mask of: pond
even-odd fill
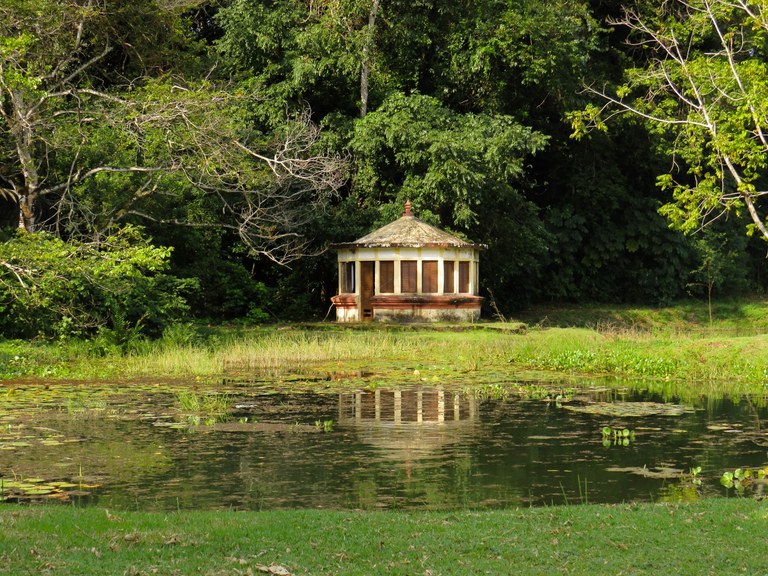
[[[0,498],[7,501],[52,500],[110,508],[138,510],[320,508],[375,509],[426,509],[495,508],[587,502],[604,503],[693,499],[727,494],[720,482],[723,473],[740,467],[763,468],[768,461],[768,435],[761,426],[768,415],[765,398],[700,398],[686,403],[660,397],[643,390],[590,387],[567,390],[526,383],[510,383],[472,391],[440,386],[291,393],[258,383],[227,385],[225,393],[181,385],[130,382],[119,386],[10,383],[0,384]],[[762,491],[762,480],[754,480],[747,493]]]

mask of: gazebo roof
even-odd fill
[[[485,245],[468,242],[424,222],[415,217],[411,211],[411,202],[407,201],[405,207],[405,211],[402,217],[352,242],[335,244],[333,248],[345,248],[349,249],[358,248],[389,247],[438,247],[484,249]]]

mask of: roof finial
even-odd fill
[[[410,200],[407,200],[405,204],[405,211],[404,216],[412,216],[411,209],[411,205],[412,207]]]

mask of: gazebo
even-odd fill
[[[338,251],[339,283],[338,294],[331,299],[336,309],[337,322],[347,322],[373,320],[464,321],[479,320],[483,298],[478,295],[479,252],[486,246],[465,241],[420,220],[413,215],[408,200],[403,217],[353,242],[332,245]]]

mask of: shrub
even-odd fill
[[[196,287],[195,280],[182,280],[166,274],[171,248],[153,246],[137,227],[127,226],[96,242],[66,241],[44,232],[32,234],[22,232],[0,244],[0,332],[7,337],[26,337],[37,336],[67,338],[72,336],[111,335],[117,345],[140,334],[160,334],[165,326],[179,318],[188,310],[184,295]]]

